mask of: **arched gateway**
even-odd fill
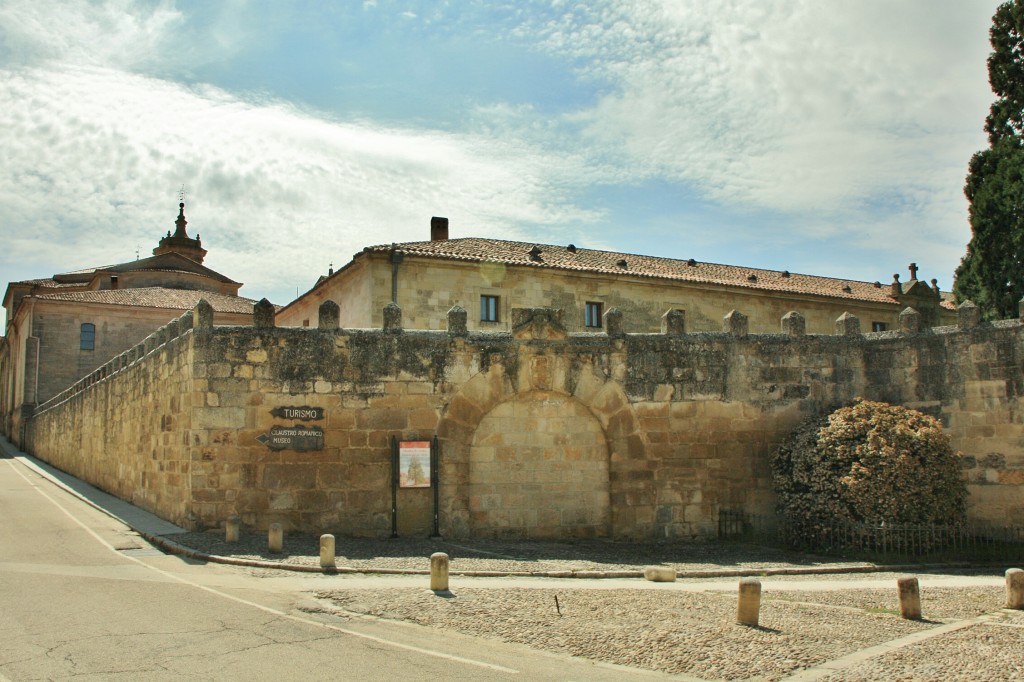
[[[627,457],[642,457],[644,448],[636,416],[619,382],[610,380],[587,353],[565,354],[564,333],[554,311],[530,310],[532,317],[513,329],[516,336],[536,343],[518,345],[514,357],[497,352],[487,358],[486,366],[464,383],[448,404],[437,430],[441,443],[441,532],[450,536],[554,538],[599,537],[615,535],[615,520],[610,502],[614,494],[615,464]]]

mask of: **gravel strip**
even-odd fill
[[[710,679],[739,680],[778,680],[796,672],[916,632],[984,613],[994,614],[995,623],[978,624],[885,654],[828,677],[832,680],[1024,680],[1024,612],[999,611],[1005,594],[999,589],[945,588],[928,590],[926,621],[907,621],[892,613],[894,591],[816,592],[764,595],[758,629],[735,625],[736,598],[734,593],[637,590],[568,589],[460,589],[447,599],[424,589],[322,591],[316,596],[342,611],[487,637],[594,660]],[[890,607],[875,610],[887,598]]]
[[[584,540],[573,542],[552,542],[476,540],[463,542],[434,539],[401,538],[386,540],[335,537],[337,566],[363,570],[376,569],[429,571],[429,554],[442,551],[450,555],[452,572],[471,571],[524,573],[542,573],[576,571],[642,571],[647,564],[669,566],[679,571],[742,570],[753,573],[769,570],[786,569],[840,570],[844,568],[864,568],[864,562],[844,562],[774,549],[742,545],[696,542],[663,544],[624,543],[599,540]],[[301,566],[319,566],[319,538],[307,536],[286,536],[281,554],[268,553],[265,535],[242,534],[239,543],[225,544],[222,532],[199,532],[166,536],[175,543],[212,555]]]
[[[896,680],[973,682],[977,681],[1024,680],[1024,613],[1005,612],[995,623],[980,623],[947,635],[903,648],[864,662],[822,679],[831,682],[888,682]]]
[[[617,590],[613,591],[530,589],[482,590],[467,588],[447,599],[421,589],[328,591],[317,595],[346,611],[488,637],[595,660],[672,673],[685,673],[706,678],[734,680],[758,679],[777,680],[798,669],[813,666],[860,649],[931,627],[928,623],[906,621],[886,613],[849,612],[778,601],[762,605],[760,628],[735,625],[736,601],[732,594],[692,593],[644,590]]]

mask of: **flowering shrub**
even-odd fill
[[[963,521],[966,513],[966,486],[961,477],[960,453],[954,452],[938,420],[911,409],[879,402],[856,399],[852,405],[838,409],[826,417],[809,420],[800,426],[771,456],[771,467],[780,513],[801,542],[813,542],[823,527],[838,522],[925,524],[949,524]]]

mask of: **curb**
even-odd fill
[[[430,575],[430,569],[360,568],[342,566],[327,568],[311,565],[252,559],[210,554],[182,545],[162,536],[142,532],[132,528],[149,542],[174,554],[208,562],[247,567],[329,575],[342,574],[395,575]],[[956,564],[914,564],[886,565],[864,564],[857,566],[829,567],[788,567],[757,569],[713,569],[677,571],[675,576],[682,579],[693,579],[727,577],[750,577],[806,575],[864,574],[872,573],[962,569],[978,567],[979,564],[960,563]],[[605,571],[583,570],[530,571],[464,570],[450,570],[449,575],[465,577],[496,577],[582,579],[615,579],[644,578],[644,570],[613,570]]]

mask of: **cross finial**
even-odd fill
[[[910,263],[909,268],[911,275],[911,280],[917,280],[917,273],[919,268],[916,263]]]

